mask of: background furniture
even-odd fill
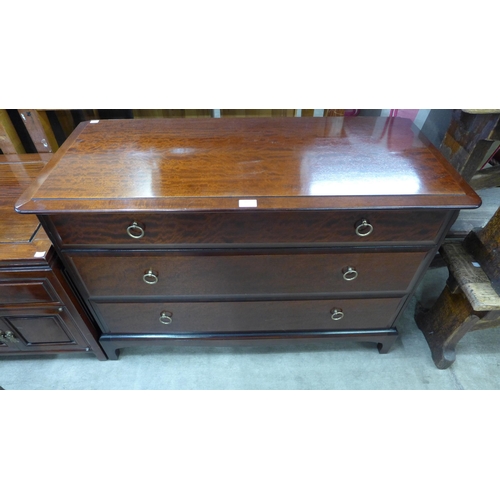
[[[101,360],[107,359],[97,341],[98,335],[68,283],[59,259],[36,216],[24,216],[15,212],[14,203],[50,159],[51,155],[14,155],[0,156],[0,355],[13,355],[70,352],[92,352]]]
[[[450,272],[447,284],[435,304],[428,311],[420,305],[417,309],[415,318],[418,326],[423,332],[431,350],[433,360],[438,368],[445,369],[452,365],[456,358],[456,346],[466,333],[470,331],[500,326],[500,207],[484,227],[474,230],[461,242],[447,242],[442,246],[441,252]]]
[[[396,337],[395,322],[460,209],[477,207],[481,200],[430,144],[416,138],[408,119],[354,118],[147,120],[109,120],[81,123],[53,158],[43,179],[33,185],[16,204],[19,212],[37,214],[55,246],[74,283],[102,331],[100,343],[112,360],[121,346],[166,343],[229,343],[348,338],[378,343],[381,352],[387,352]]]
[[[445,157],[461,175],[465,179],[470,182],[500,149],[500,110],[453,110],[451,122],[443,139],[440,149]],[[500,184],[500,168],[494,168],[479,173],[480,180],[476,182],[475,187],[482,187]]]
[[[174,118],[178,119],[217,118],[232,118],[295,117],[372,116],[393,117],[397,116],[407,118],[414,122],[417,129],[422,130],[428,139],[439,148],[451,119],[452,110],[392,110],[370,109],[366,110],[340,109],[113,109],[109,110],[99,109],[14,110],[0,110],[0,149],[5,153],[55,152],[81,121],[101,119],[151,119]]]

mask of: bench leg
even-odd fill
[[[447,369],[456,360],[456,346],[463,336],[473,328],[480,318],[474,311],[463,293],[459,291],[453,294],[447,285],[431,309],[427,310],[418,305],[415,316],[415,320],[417,325],[423,333],[430,348],[433,360],[438,369]]]

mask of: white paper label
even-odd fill
[[[239,200],[239,207],[257,207],[257,200]]]
[[[93,124],[99,123],[99,120],[91,120],[90,123]]]
[[[45,256],[45,252],[35,252],[34,257],[35,258],[41,258]]]

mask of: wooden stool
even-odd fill
[[[475,174],[484,166],[500,147],[500,110],[453,110],[451,122],[440,147],[440,150],[446,158],[467,182],[471,181]]]
[[[455,348],[460,339],[469,331],[500,326],[500,207],[484,228],[470,232],[463,242],[447,242],[441,247],[440,252],[448,267],[450,273],[446,286],[435,304],[428,311],[419,305],[415,315],[416,325],[422,330],[431,350],[433,360],[438,368],[446,370],[456,359]]]

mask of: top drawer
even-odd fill
[[[267,212],[261,211],[180,213],[176,212],[148,212],[133,214],[57,214],[49,216],[57,233],[56,238],[62,247],[156,247],[174,247],[258,245],[280,245],[335,244],[356,245],[394,243],[435,243],[449,212],[436,210],[399,210],[361,211],[349,210],[317,211],[285,211]]]

